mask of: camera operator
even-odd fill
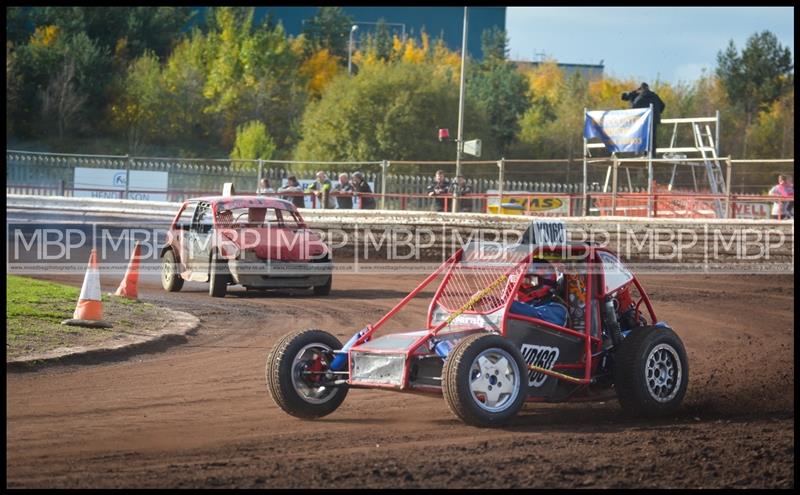
[[[622,93],[621,98],[624,101],[629,101],[631,104],[631,108],[649,108],[652,103],[653,109],[653,132],[651,148],[655,157],[657,147],[656,143],[657,139],[657,129],[660,122],[661,113],[665,110],[665,104],[657,94],[649,89],[648,84],[643,82],[640,87],[630,92]]]

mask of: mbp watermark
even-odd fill
[[[136,243],[140,244],[141,272],[160,273],[165,250],[171,250],[183,269],[209,269],[213,253],[242,270],[269,276],[331,269],[330,265],[318,266],[331,260],[337,273],[362,273],[395,275],[399,273],[424,273],[431,263],[441,264],[459,250],[471,246],[482,251],[481,260],[492,261],[493,252],[501,260],[504,250],[525,245],[533,252],[538,246],[525,244],[522,229],[413,225],[348,226],[306,229],[256,228],[224,229],[172,229],[169,223],[138,224],[78,223],[49,224],[7,223],[7,272],[22,274],[84,273],[90,250],[96,248],[101,272],[124,274]],[[695,224],[668,226],[609,222],[601,227],[583,228],[575,224],[568,225],[565,248],[561,252],[565,260],[586,256],[588,251],[569,247],[586,245],[615,252],[632,270],[665,273],[793,273],[794,255],[793,226],[777,226],[773,224]]]

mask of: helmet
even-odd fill
[[[531,263],[525,275],[520,287],[521,296],[526,300],[539,299],[551,295],[559,293],[559,289],[563,279],[563,274],[552,264],[546,261],[535,259]]]

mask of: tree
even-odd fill
[[[365,67],[357,76],[350,77],[343,75],[334,79],[318,102],[310,104],[302,120],[302,139],[294,155],[297,160],[338,160],[357,161],[387,159],[416,160],[455,159],[455,149],[452,143],[440,143],[436,138],[436,127],[456,128],[458,112],[458,86],[442,76],[437,76],[431,65],[396,63]],[[465,135],[486,139],[489,134],[488,122],[475,101],[469,99],[465,119]],[[492,156],[497,152],[490,141],[484,148],[484,156]]]
[[[204,112],[206,101],[203,94],[206,78],[207,55],[206,50],[206,38],[196,27],[189,37],[182,40],[171,53],[162,71],[162,78],[166,97],[164,113],[164,124],[165,138],[195,147],[197,142],[210,142],[212,128],[209,115]]]
[[[267,160],[271,159],[276,149],[276,145],[267,132],[267,129],[263,122],[256,121],[250,121],[237,128],[236,142],[230,155],[231,160],[256,160],[260,159]],[[242,162],[234,164],[240,169],[245,170],[255,170],[255,164],[252,162]]]
[[[76,62],[74,58],[68,57],[63,60],[63,67],[51,79],[47,87],[41,93],[42,104],[41,109],[42,121],[46,123],[55,120],[59,139],[63,141],[65,129],[80,112],[87,99],[86,95],[79,92],[77,88],[76,77]]]
[[[509,53],[507,33],[496,26],[483,30],[481,37],[481,42],[483,57],[483,65],[488,68],[507,63]]]
[[[21,101],[21,82],[12,42],[7,40],[6,49],[6,70],[7,92],[6,109],[7,137],[14,134],[14,120],[13,116],[17,114]]]
[[[138,154],[147,140],[160,135],[164,120],[162,117],[166,99],[161,80],[161,71],[157,56],[152,52],[148,51],[131,64],[126,75],[118,82],[117,101],[111,108],[112,117],[117,127],[127,134],[130,154]]]
[[[519,119],[529,107],[528,85],[525,76],[516,70],[515,65],[505,61],[506,47],[505,32],[494,29],[484,31],[483,39],[485,60],[479,64],[470,66],[470,77],[466,83],[467,92],[472,95],[474,100],[482,102],[491,123],[491,133],[499,153],[503,156],[519,132]]]
[[[327,48],[330,54],[346,61],[348,54],[348,46],[350,31],[353,24],[353,19],[345,14],[341,7],[320,7],[314,16],[305,22],[302,32],[310,43],[311,48],[315,51]]]
[[[789,88],[793,87],[793,68],[791,52],[788,48],[781,45],[775,35],[768,30],[750,36],[740,56],[732,40],[724,51],[718,52],[716,73],[726,90],[729,101],[743,109],[745,116],[745,127],[749,128],[754,118],[759,111],[766,108],[783,95]],[[747,156],[747,133],[745,133],[741,155]]]

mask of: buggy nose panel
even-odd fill
[[[375,353],[351,351],[350,355],[351,359],[351,368],[350,385],[381,386],[389,386],[393,388],[402,388],[406,358],[405,354]]]

